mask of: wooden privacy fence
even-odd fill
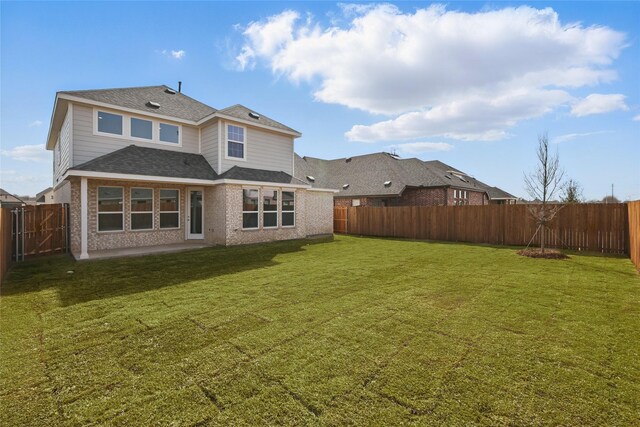
[[[12,255],[12,216],[11,209],[7,208],[0,208],[0,285],[11,263]]]
[[[638,270],[640,270],[640,199],[639,201],[629,202],[627,205],[628,211],[629,233],[629,254],[632,261]]]
[[[481,243],[500,245],[524,246],[528,244],[539,245],[541,232],[536,233],[538,227],[528,210],[527,205],[487,205],[483,206],[377,207],[360,207],[336,208],[334,214],[334,224],[340,224],[335,219],[343,213],[337,209],[346,209],[345,232],[349,234],[374,236]],[[580,204],[564,205],[545,232],[547,247],[621,254],[629,253],[629,230],[627,204]]]
[[[348,207],[334,207],[334,233],[347,233],[347,219]]]
[[[68,205],[64,204],[45,204],[47,205],[28,206],[12,209],[12,234],[13,260],[18,261],[31,257],[67,252],[69,247],[69,214]]]

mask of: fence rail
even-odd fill
[[[334,212],[334,224],[343,225],[335,219],[341,215],[345,215],[344,229],[347,234],[387,237],[401,237],[405,238],[523,246],[528,244],[539,245],[541,234],[535,221],[529,213],[527,205],[486,205],[480,206],[379,207],[359,207],[337,208]],[[623,204],[585,204],[565,205],[550,224],[545,232],[546,245],[550,247],[618,254],[629,254],[629,229],[627,205]]]

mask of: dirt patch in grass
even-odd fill
[[[516,252],[520,255],[533,258],[556,259],[560,260],[569,258],[569,256],[563,253],[556,249],[547,249],[543,252],[539,247],[534,249],[523,249]]]

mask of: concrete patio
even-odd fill
[[[114,249],[91,251],[88,252],[88,260],[104,259],[113,258],[124,257],[141,256],[153,254],[170,253],[203,248],[212,246],[212,245],[199,241],[197,242],[192,242],[161,245]]]

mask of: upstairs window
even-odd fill
[[[123,205],[123,187],[98,187],[98,231],[122,231],[123,229],[124,218]]]
[[[178,144],[180,143],[179,134],[179,126],[163,123],[159,123],[159,137],[160,141],[169,143]]]
[[[131,224],[131,230],[149,230],[153,229],[153,190],[150,188],[131,188],[131,216],[130,220]]]
[[[276,228],[278,225],[278,190],[263,190],[263,228]]]
[[[137,138],[152,140],[153,134],[152,129],[153,125],[152,121],[135,118],[131,118],[131,136]]]
[[[288,191],[282,191],[282,227],[291,227],[295,226],[295,193]]]
[[[97,116],[97,128],[98,132],[119,135],[123,135],[123,116],[121,115],[98,111]]]
[[[245,159],[245,128],[238,126],[231,125],[227,125],[227,158]]]
[[[258,203],[259,193],[257,189],[243,189],[243,220],[242,229],[257,229],[259,226],[259,208]]]

